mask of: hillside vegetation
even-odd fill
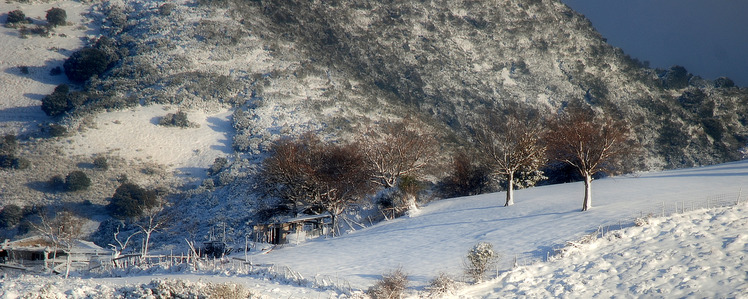
[[[748,90],[734,86],[728,78],[708,80],[688,73],[684,68],[651,69],[608,44],[586,19],[556,0],[439,1],[269,1],[211,0],[183,1],[110,0],[95,4],[88,15],[104,36],[90,38],[86,48],[71,54],[65,65],[66,71],[79,69],[70,86],[44,99],[56,101],[49,119],[64,127],[65,134],[79,136],[96,127],[95,116],[141,105],[163,105],[172,111],[232,111],[233,132],[224,132],[230,146],[225,160],[217,160],[202,183],[180,186],[169,179],[174,167],[110,158],[114,171],[86,170],[93,183],[87,191],[60,193],[46,183],[53,175],[66,175],[96,156],[58,159],[66,135],[40,141],[37,137],[50,137],[52,127],[22,138],[21,152],[29,158],[32,168],[23,171],[1,170],[9,190],[24,190],[12,199],[19,204],[65,204],[85,201],[102,209],[116,188],[128,178],[166,195],[184,217],[183,227],[193,226],[205,237],[209,226],[228,225],[230,234],[240,238],[244,226],[255,221],[254,215],[273,204],[258,190],[255,175],[275,140],[314,131],[326,141],[352,141],[373,125],[387,120],[412,119],[439,138],[443,162],[457,149],[475,147],[470,124],[481,109],[501,110],[519,102],[551,116],[569,105],[579,103],[605,115],[628,122],[644,151],[627,166],[647,169],[676,168],[739,160],[748,139]],[[434,182],[445,176],[446,162],[424,177]],[[189,125],[168,130],[197,130]],[[189,171],[180,168],[179,175],[190,176]],[[107,230],[101,236],[112,236]]]

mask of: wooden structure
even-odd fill
[[[68,252],[67,248],[63,248],[55,245],[52,241],[45,237],[41,236],[34,236],[10,242],[6,239],[0,246],[0,263],[18,266],[35,271],[43,271],[49,269],[59,272],[64,271],[69,255],[72,270],[87,270],[91,268],[99,266],[102,262],[108,261],[111,257],[110,252],[98,246],[91,242],[80,240],[73,240],[72,249]]]
[[[253,228],[255,242],[274,244],[286,244],[293,240],[298,241],[310,238],[313,238],[328,234],[331,227],[331,222],[332,216],[328,213],[317,215],[305,215],[264,224],[256,225]]]

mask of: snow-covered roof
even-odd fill
[[[53,242],[48,237],[42,236],[32,236],[25,238],[8,242],[3,242],[0,246],[1,249],[36,251],[40,251],[46,248],[51,248],[55,246]],[[92,242],[81,240],[74,240],[73,251],[77,253],[98,254],[106,253],[108,251]]]

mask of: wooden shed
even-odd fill
[[[310,238],[313,238],[328,234],[331,224],[332,216],[328,213],[318,215],[304,215],[264,224],[255,225],[253,228],[255,242],[274,244],[286,244],[293,240],[298,241]]]
[[[41,236],[33,236],[28,238],[12,241],[5,240],[0,246],[0,263],[17,266],[30,270],[38,271],[42,271],[46,269],[52,269],[56,271],[60,271],[65,268],[68,256],[70,254],[71,269],[76,270],[86,270],[98,266],[103,262],[111,258],[110,252],[91,242],[80,240],[74,240],[72,248],[69,252],[64,248],[56,247],[54,243],[48,238]]]

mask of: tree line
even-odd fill
[[[417,182],[425,176],[438,158],[440,149],[437,134],[415,119],[405,119],[400,121],[389,121],[367,129],[357,138],[350,142],[322,140],[312,132],[293,138],[284,138],[274,143],[261,168],[262,187],[266,193],[281,200],[279,206],[283,212],[294,214],[327,212],[332,216],[334,228],[336,219],[350,205],[369,196],[396,193],[395,197],[389,196],[391,206],[401,212],[415,208],[416,195],[421,188]],[[453,154],[450,174],[444,179],[442,187],[464,195],[484,192],[490,180],[506,182],[506,206],[514,205],[514,186],[528,187],[535,184],[543,176],[542,169],[552,164],[564,164],[574,169],[585,181],[585,192],[582,211],[589,210],[592,201],[591,184],[594,176],[599,173],[614,174],[623,170],[623,162],[637,153],[637,147],[628,125],[624,122],[602,114],[580,104],[571,104],[556,115],[547,115],[538,110],[518,104],[508,104],[499,109],[481,111],[470,126],[475,144],[473,154],[460,152]]]

